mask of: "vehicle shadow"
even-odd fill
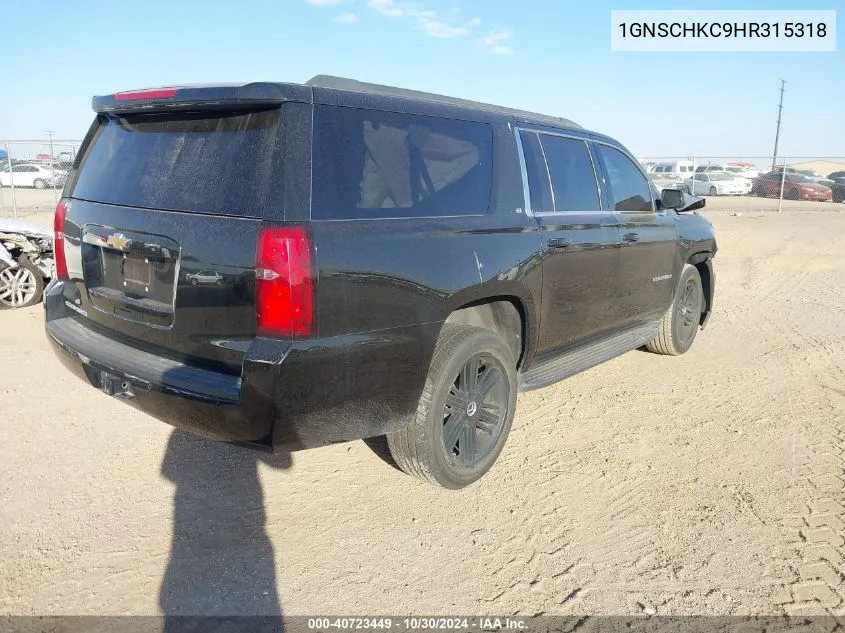
[[[211,630],[280,631],[282,612],[276,585],[274,549],[265,530],[265,511],[263,491],[258,476],[258,465],[260,461],[275,468],[288,469],[292,463],[291,454],[267,454],[207,440],[177,429],[171,434],[161,468],[162,475],[175,484],[173,531],[170,556],[159,593],[159,605],[165,617],[164,631]]]

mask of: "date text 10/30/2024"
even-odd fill
[[[472,618],[460,617],[451,618],[445,617],[427,617],[393,618],[380,617],[374,618],[358,617],[336,618],[308,618],[308,629],[316,631],[343,630],[389,630],[393,629],[404,630],[441,630],[460,631],[471,630],[488,631],[511,630],[524,630],[528,627],[526,621],[517,619],[489,617]]]

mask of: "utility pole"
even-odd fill
[[[49,140],[51,163],[54,158],[54,157],[53,150],[54,152],[53,143],[53,135],[54,131],[52,130],[47,130],[46,133],[48,134]]]
[[[772,171],[776,170],[776,163],[778,152],[779,132],[780,132],[783,103],[783,99],[785,80],[781,80],[780,97],[780,101],[778,107],[778,117],[772,164]]]
[[[55,182],[55,161],[53,141],[53,130],[47,130],[46,133],[48,134],[49,140],[50,166],[50,171],[52,175],[53,182],[51,183],[51,187],[53,194],[54,201],[56,201],[57,197]]]

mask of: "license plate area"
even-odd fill
[[[125,285],[131,285],[145,288],[145,292],[149,293],[149,286],[151,282],[151,266],[148,258],[137,255],[133,255],[123,254],[122,267],[123,280]]]
[[[83,274],[91,305],[98,310],[121,319],[161,328],[171,327],[173,323],[175,296],[179,265],[179,245],[167,237],[124,231],[116,231],[112,228],[88,225],[84,228],[82,248]]]

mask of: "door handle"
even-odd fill
[[[565,248],[572,245],[571,238],[561,237],[559,238],[551,238],[547,240],[547,246],[551,248]]]
[[[627,233],[622,236],[623,241],[627,243],[635,243],[639,241],[639,233]]]

